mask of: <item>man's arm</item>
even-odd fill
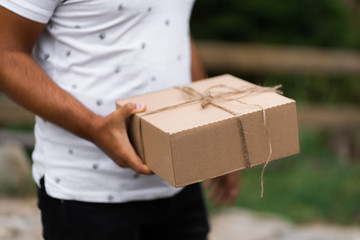
[[[232,205],[235,201],[237,197],[239,191],[240,185],[240,171],[236,172],[230,173],[207,181],[204,186],[210,189],[209,197],[218,206],[223,204]],[[191,39],[191,71],[192,81],[196,81],[207,78],[206,73],[196,47],[195,43],[193,39]]]
[[[193,38],[191,38],[191,73],[192,81],[196,81],[201,80],[207,78],[207,76],[205,68],[204,69],[203,63],[198,52],[196,45]]]
[[[98,146],[121,167],[129,167],[142,174],[151,174],[151,171],[142,162],[135,152],[130,143],[126,132],[125,119],[137,112],[145,111],[145,105],[128,104],[105,117],[97,115],[88,109],[68,93],[56,85],[50,78],[33,60],[30,55],[34,45],[46,25],[31,21],[16,14],[0,6],[0,54],[0,90],[2,91],[19,104],[36,114],[60,126],[81,137],[94,143]]]

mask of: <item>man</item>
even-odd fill
[[[194,47],[190,40],[188,26],[193,0],[161,0],[153,1],[127,0],[121,1],[105,0],[0,0],[0,89],[17,102],[37,115],[35,130],[36,144],[33,155],[33,176],[39,188],[39,206],[42,213],[44,239],[206,239],[208,228],[205,210],[199,184],[177,189],[173,188],[149,170],[132,148],[126,132],[126,119],[135,113],[145,111],[145,103],[130,103],[119,109],[115,110],[115,100],[126,97],[186,84],[193,80],[205,78]],[[227,201],[231,204],[236,197],[238,186],[238,177],[237,172],[214,180],[212,196],[218,204]],[[35,60],[30,56],[34,46],[33,56]]]

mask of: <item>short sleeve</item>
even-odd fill
[[[1,0],[0,5],[9,10],[21,16],[34,21],[42,23],[47,23],[51,17],[60,0]]]

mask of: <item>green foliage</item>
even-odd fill
[[[318,75],[311,75],[297,74],[292,76],[286,75],[253,76],[244,76],[244,78],[256,84],[267,86],[274,86],[282,83],[282,90],[285,94],[285,96],[295,99],[300,103],[311,103],[334,104],[348,103],[349,104],[360,104],[360,82],[357,76],[349,77],[329,77]]]
[[[25,132],[33,132],[34,130],[34,126],[33,124],[29,124],[23,123],[25,124],[8,124],[1,126],[1,128],[8,131]]]
[[[195,38],[212,39],[227,41],[253,42],[262,43],[290,44],[313,45],[331,47],[359,47],[359,33],[358,26],[353,24],[351,14],[343,1],[333,0],[300,0],[294,1],[280,0],[198,0],[194,7],[192,18],[192,32]]]
[[[300,140],[301,154],[275,161],[270,163],[265,172],[264,184],[265,188],[263,200],[260,197],[260,177],[262,166],[256,167],[243,171],[241,194],[236,202],[236,206],[248,208],[260,211],[279,214],[287,217],[296,222],[300,223],[316,221],[323,221],[344,224],[360,224],[360,189],[358,184],[360,180],[360,162],[352,166],[340,161],[339,157],[327,146],[326,142],[329,136],[323,131],[307,131],[301,131]],[[209,202],[210,208],[214,211],[214,206]]]
[[[311,104],[316,103],[337,105],[346,103],[360,106],[360,85],[359,76],[349,76],[345,77],[339,76],[327,76],[303,74],[287,74],[257,75],[243,74],[235,72],[228,72],[231,74],[245,80],[261,86],[274,86],[279,84],[283,85],[281,89],[286,97],[294,99],[299,103]],[[208,72],[209,77],[224,74],[219,72]]]
[[[17,185],[13,183],[15,182],[7,181],[1,181],[0,184],[0,198],[1,196],[10,197],[24,197],[35,196],[37,191],[36,185],[32,179],[30,179],[30,180],[26,182],[22,182],[20,185],[16,186]]]
[[[360,9],[350,9],[344,1],[334,0],[296,0],[291,1],[281,0],[198,0],[195,4],[192,19],[192,34],[199,39],[210,39],[224,41],[249,42],[272,44],[310,45],[314,46],[344,48],[360,48],[360,19],[359,15]],[[283,90],[287,96],[295,99],[299,102],[338,103],[345,103],[360,104],[360,85],[359,76],[341,77],[330,77],[318,75],[290,74],[286,75],[246,76],[235,73],[230,73],[255,83],[268,86],[278,84],[283,84]],[[209,75],[217,75],[215,72]]]

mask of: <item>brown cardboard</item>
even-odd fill
[[[201,107],[200,101],[195,101],[186,105],[176,106],[192,100],[178,89],[173,88],[135,97],[119,100],[115,103],[119,107],[129,102],[146,104],[147,112],[134,115],[130,120],[129,129],[129,134],[135,149],[141,157],[144,152],[146,157],[142,157],[151,170],[175,187],[179,187],[216,177],[227,173],[246,168],[244,153],[242,145],[246,141],[249,162],[251,167],[267,162],[270,152],[269,141],[271,145],[272,154],[269,161],[299,153],[298,131],[295,101],[273,92],[239,94],[223,99],[214,100],[214,103],[237,114],[242,123],[244,141],[241,137],[237,116],[210,104],[206,108]],[[188,86],[202,93],[212,86],[221,84],[238,89],[250,87],[255,85],[230,75],[224,75],[189,84]],[[230,89],[222,88],[210,90],[212,93],[228,91]],[[171,109],[165,109],[159,112],[149,114],[147,113],[170,106],[175,106]],[[228,99],[238,98],[241,102]]]

